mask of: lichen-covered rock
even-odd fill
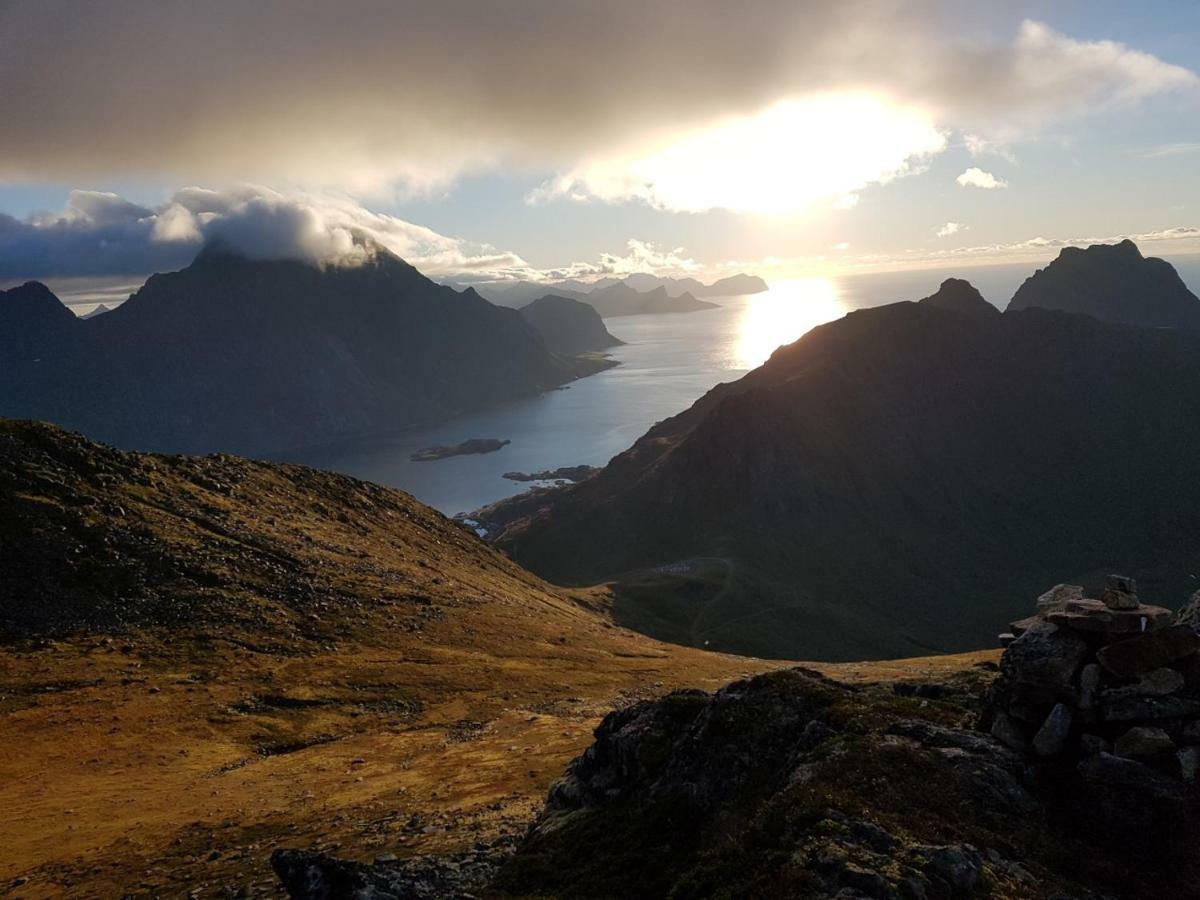
[[[1001,673],[1020,698],[1027,701],[1052,703],[1075,696],[1073,680],[1087,657],[1088,647],[1086,640],[1077,634],[1048,622],[1043,621],[1035,624],[1008,647],[1001,661]]]

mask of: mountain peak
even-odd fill
[[[1144,256],[1133,241],[1127,239],[1115,244],[1064,248],[1053,262],[1027,279],[1012,298],[1008,310],[1018,310],[1037,307],[1087,315],[1110,322],[1156,328],[1164,327],[1200,331],[1200,299],[1187,288],[1172,265],[1161,259]]]
[[[999,310],[985,299],[975,287],[966,280],[957,278],[946,278],[935,293],[918,301],[921,304],[973,315],[999,315]]]

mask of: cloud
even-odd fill
[[[750,167],[767,157],[781,197],[798,204],[815,192],[813,165],[832,158],[834,179],[852,192],[916,170],[934,132],[962,131],[996,143],[1197,84],[1195,73],[1117,42],[1076,40],[1031,20],[1018,25],[1012,38],[974,42],[961,37],[959,5],[948,1],[845,0],[834,5],[762,0],[746,6],[715,0],[591,3],[343,0],[261,0],[77,2],[73,0],[9,0],[0,4],[0,115],[7,128],[0,146],[0,180],[79,183],[134,176],[223,185],[247,180],[366,196],[375,191],[436,192],[464,174],[495,168],[554,177],[552,195],[636,200],[673,210],[746,205],[717,187],[699,184],[698,166],[709,160],[767,208],[775,203]],[[818,112],[824,97],[866,96],[885,106],[858,121],[834,122]],[[775,147],[762,148],[737,138],[790,109],[799,111]],[[880,146],[861,146],[873,122],[886,126]],[[787,154],[796,160],[791,174],[773,157]],[[671,160],[688,164],[678,174],[666,167]]]
[[[422,270],[433,275],[477,270],[495,274],[527,272],[528,264],[516,254],[454,238],[392,216],[373,212],[346,198],[315,194],[285,195],[256,185],[218,191],[192,187],[178,191],[165,203],[153,209],[133,204],[114,194],[73,190],[66,209],[58,214],[42,214],[23,221],[0,215],[0,281],[51,277],[133,275],[176,269],[188,264],[204,241],[218,237],[252,258],[294,258],[321,264],[353,264],[367,258],[371,242],[391,250]]]
[[[971,167],[956,177],[956,182],[962,187],[974,187],[984,189],[1002,189],[1008,187],[1008,182],[995,176],[991,173],[976,167]]]
[[[935,232],[937,237],[941,238],[949,236],[968,230],[968,226],[961,223],[950,221],[937,228]]]
[[[1178,142],[1157,146],[1146,151],[1142,154],[1144,158],[1161,158],[1200,153],[1200,142]]]
[[[701,212],[716,208],[742,212],[773,214],[800,211],[820,202],[845,209],[857,202],[857,192],[873,184],[883,184],[921,168],[925,160],[944,149],[947,139],[921,110],[902,107],[870,94],[832,94],[777,103],[753,115],[728,119],[627,152],[589,160],[537,189],[530,197],[535,202],[558,197],[611,202],[638,200],[657,208],[680,212]]]

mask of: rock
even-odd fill
[[[1016,640],[1016,635],[1011,632],[1003,632],[998,635],[998,642],[1002,648],[1006,648]]]
[[[1129,697],[1150,696],[1166,696],[1175,693],[1183,688],[1185,684],[1184,676],[1174,669],[1163,667],[1152,671],[1143,676],[1141,680],[1135,684],[1107,690],[1102,693],[1102,702],[1108,703]]]
[[[1032,744],[1035,752],[1041,756],[1053,756],[1061,752],[1069,735],[1073,719],[1072,709],[1062,702],[1055,705],[1034,738]]]
[[[1162,607],[1141,605],[1131,608],[1114,609],[1097,600],[1070,601],[1063,610],[1049,614],[1046,618],[1049,622],[1080,631],[1119,635],[1130,635],[1156,631],[1169,626],[1172,616],[1170,611]]]
[[[1035,615],[1010,622],[1010,633],[1018,638],[1036,624],[1044,621],[1041,616]]]
[[[979,883],[983,868],[983,857],[976,848],[968,844],[930,848],[924,851],[918,851],[918,855],[924,857],[923,871],[930,880],[941,889],[937,894],[952,897],[963,897],[969,895]]]
[[[1200,591],[1196,591],[1175,615],[1175,624],[1190,626],[1193,630],[1200,630]]]
[[[1039,615],[1044,616],[1051,612],[1063,610],[1070,601],[1085,599],[1082,586],[1067,584],[1059,584],[1037,598],[1036,603]]]
[[[1135,726],[1116,739],[1114,746],[1115,755],[1127,758],[1151,756],[1162,753],[1173,752],[1177,747],[1164,730],[1154,727]]]
[[[1006,650],[1001,661],[1001,673],[1007,680],[1020,687],[1022,695],[1028,698],[1052,703],[1074,696],[1073,679],[1088,654],[1088,643],[1080,636],[1049,622],[1039,621],[1033,625]]]
[[[1109,843],[1116,852],[1161,856],[1167,847],[1180,846],[1179,827],[1189,821],[1188,788],[1180,781],[1159,772],[1141,762],[1102,752],[1085,758],[1076,767],[1081,783],[1074,797],[1073,818],[1099,841]]]
[[[1186,742],[1200,743],[1200,720],[1187,723],[1183,728],[1181,732],[1181,738]]]
[[[1112,674],[1126,678],[1137,678],[1155,669],[1165,667],[1200,650],[1200,636],[1187,626],[1174,625],[1152,633],[1110,644],[1097,651],[1097,660]]]
[[[1080,746],[1084,755],[1093,755],[1104,752],[1108,752],[1109,748],[1109,743],[1104,738],[1094,734],[1083,734],[1080,739]]]
[[[1106,580],[1106,585],[1101,597],[1101,602],[1111,609],[1124,610],[1136,609],[1139,605],[1137,598],[1136,583],[1133,579],[1115,575],[1109,575]]]
[[[1176,696],[1160,697],[1146,697],[1136,696],[1120,698],[1110,702],[1102,698],[1100,710],[1101,718],[1110,722],[1180,718],[1189,718],[1200,714],[1200,699]]]
[[[1087,663],[1080,672],[1080,696],[1079,709],[1084,710],[1089,710],[1095,707],[1096,698],[1102,679],[1102,669],[1097,663]]]
[[[1177,758],[1179,765],[1181,779],[1188,784],[1194,782],[1200,769],[1200,748],[1194,747],[1188,747],[1177,751]]]
[[[1029,744],[1021,728],[1014,719],[1002,710],[997,710],[994,715],[990,731],[991,735],[1011,749],[1018,751],[1024,751],[1028,748]]]

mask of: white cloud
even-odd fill
[[[849,250],[851,246],[849,242],[844,241],[833,245],[830,249],[837,252],[844,252]]]
[[[968,230],[968,226],[958,222],[948,221],[935,230],[936,236],[940,238],[950,236]]]
[[[970,41],[951,30],[953,0],[843,0],[835,5],[766,0],[739,5],[716,0],[658,0],[654,3],[414,2],[295,0],[286,4],[214,0],[200,4],[131,0],[116,4],[46,0],[0,1],[0,122],[37,124],[8,128],[0,145],[0,180],[52,183],[136,176],[224,184],[247,179],[355,193],[440,190],[462,174],[494,169],[555,176],[542,195],[646,202],[667,209],[790,210],[837,199],[918,169],[924,156],[941,151],[943,132],[966,132],[979,152],[1000,153],[1014,140],[1167,92],[1197,88],[1196,73],[1115,41],[1080,41],[1030,20],[1014,34]],[[828,97],[875,98],[882,108],[824,110]],[[751,145],[770,123],[783,126],[778,140]]]
[[[478,270],[495,275],[526,272],[530,266],[517,254],[451,237],[389,215],[374,212],[342,196],[315,194],[283,194],[263,187],[250,185],[217,191],[193,187],[177,191],[167,202],[153,209],[133,204],[113,194],[73,190],[65,211],[21,221],[0,215],[0,279],[96,275],[143,274],[177,268],[188,263],[204,241],[218,237],[252,258],[294,258],[321,264],[355,264],[369,257],[371,244],[381,245],[431,275]]]
[[[1008,187],[1008,182],[995,176],[991,173],[976,167],[970,167],[956,177],[956,182],[962,187],[974,187],[984,189],[1000,189]]]
[[[876,95],[852,92],[778,102],[754,115],[727,119],[620,154],[590,160],[540,187],[530,198],[535,202],[556,197],[616,201],[638,200],[660,209],[681,212],[701,212],[717,208],[741,212],[776,214],[797,212],[819,203],[846,208],[857,201],[856,192],[872,184],[883,184],[919,169],[927,158],[946,147],[946,137],[922,110],[898,105]]]
[[[1142,153],[1145,158],[1161,158],[1200,153],[1200,142],[1178,142],[1157,146]]]
[[[1013,165],[1017,165],[1017,158],[1009,145],[1000,142],[989,140],[978,135],[969,133],[962,136],[964,145],[972,157],[995,156],[1004,160]]]

